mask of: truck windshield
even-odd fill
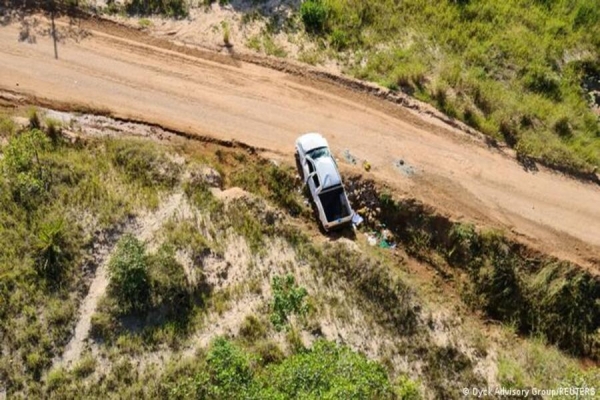
[[[329,157],[332,155],[327,147],[322,147],[313,150],[308,153],[308,154],[313,160],[317,160],[318,158],[325,157]]]
[[[350,215],[350,210],[347,203],[342,185],[337,187],[320,193],[319,196],[327,221],[332,222],[346,217]]]

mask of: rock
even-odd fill
[[[221,188],[222,184],[222,178],[219,172],[214,169],[209,167],[205,165],[193,165],[189,167],[189,180],[191,184],[196,185],[204,183],[211,187]]]

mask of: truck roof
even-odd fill
[[[340,185],[341,183],[341,177],[337,168],[336,164],[331,156],[326,156],[324,157],[320,157],[315,160],[315,166],[318,177],[322,188],[325,189]]]
[[[324,147],[328,147],[328,144],[325,138],[321,135],[317,133],[308,133],[303,135],[297,139],[297,144],[302,148],[305,153],[318,148]]]

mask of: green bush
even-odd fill
[[[10,117],[6,116],[0,116],[0,138],[3,137],[11,137],[16,131],[16,125]]]
[[[391,399],[396,398],[393,388],[383,367],[346,347],[322,340],[317,340],[311,348],[283,359],[280,352],[268,351],[280,362],[266,363],[266,367],[262,368],[255,363],[256,355],[248,352],[224,338],[220,337],[213,341],[205,358],[185,361],[174,367],[169,367],[162,378],[166,396],[174,398],[249,399],[374,399]],[[414,391],[410,381],[406,379],[397,388],[413,395]],[[418,398],[408,396],[403,398],[411,399]]]
[[[120,239],[108,265],[110,277],[109,289],[110,295],[116,299],[122,313],[138,312],[145,311],[148,307],[150,303],[151,286],[148,268],[148,262],[145,252],[145,245],[133,236],[128,234]]]
[[[277,330],[281,330],[287,324],[289,316],[293,314],[300,316],[304,316],[307,311],[307,306],[304,301],[307,294],[306,289],[295,285],[295,279],[293,275],[288,275],[284,277],[280,276],[275,276],[272,281],[273,300],[272,307],[271,321]]]
[[[45,223],[41,227],[37,236],[38,241],[36,247],[36,264],[38,272],[42,277],[58,280],[64,275],[69,264],[75,258],[75,245],[66,228],[64,219],[59,218]]]
[[[49,188],[51,180],[50,172],[44,162],[43,156],[45,151],[49,150],[50,144],[48,139],[41,130],[31,129],[11,138],[8,144],[3,150],[4,156],[1,162],[2,163],[3,171],[9,183],[15,201],[28,209],[34,208],[42,199],[47,192]]]
[[[325,32],[327,25],[327,18],[328,10],[326,4],[321,0],[305,0],[301,5],[300,10],[300,14],[306,30],[309,32],[318,34]]]
[[[158,14],[165,15],[169,17],[185,17],[188,13],[188,8],[185,0],[128,0],[126,4],[126,9],[128,13],[133,14],[147,15],[152,14]]]
[[[344,50],[348,44],[348,37],[345,31],[337,28],[331,32],[329,39],[331,45],[335,50],[340,51]]]
[[[185,316],[191,307],[191,291],[183,266],[175,259],[174,250],[167,246],[162,246],[156,254],[148,257],[149,273],[153,303],[154,307],[165,307],[170,316],[181,317]]]
[[[322,340],[317,340],[311,349],[288,358],[280,364],[268,368],[263,381],[266,387],[272,386],[273,397],[294,399],[301,398],[352,399],[391,399],[395,397],[386,373],[380,365],[365,358],[346,347]]]
[[[207,392],[208,398],[231,399],[243,398],[245,396],[253,382],[253,372],[250,366],[249,356],[224,338],[219,337],[212,344],[207,357],[207,363],[210,376],[210,386]]]

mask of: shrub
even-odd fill
[[[48,190],[51,181],[50,172],[43,162],[42,157],[43,153],[49,148],[49,139],[39,130],[33,129],[11,138],[7,146],[3,149],[4,155],[2,162],[3,170],[11,187],[14,200],[28,209],[31,209],[40,202],[40,197]]]
[[[186,4],[186,0],[129,0],[126,4],[126,9],[128,13],[133,14],[149,15],[150,14],[160,14],[172,17],[185,17],[188,13],[188,9]]]
[[[62,132],[62,126],[61,122],[55,119],[50,118],[46,118],[45,123],[46,129],[46,133],[53,143],[55,143],[61,138]]]
[[[35,107],[30,107],[27,112],[27,116],[29,121],[29,128],[32,129],[37,129],[37,130],[41,129],[41,122],[39,118],[38,111]]]
[[[0,137],[11,137],[16,131],[16,126],[12,119],[9,117],[0,116]]]
[[[266,362],[264,368],[259,368],[254,364],[255,354],[249,353],[225,338],[219,336],[211,343],[206,359],[201,356],[192,361],[184,361],[173,367],[168,368],[162,379],[169,398],[254,399],[310,399],[314,398],[337,399],[391,399],[395,397],[386,372],[380,364],[369,360],[347,347],[323,340],[317,340],[312,348],[285,358],[275,344],[265,344],[267,350],[258,350],[259,355],[266,354],[275,362]],[[401,382],[407,393],[415,393],[411,389],[411,382],[407,379]]]
[[[154,307],[166,307],[168,315],[178,316],[183,317],[191,306],[191,292],[183,266],[176,261],[174,254],[174,250],[167,246],[162,246],[156,254],[149,257],[149,275],[151,283],[151,289]]]
[[[88,353],[79,360],[73,369],[73,373],[77,378],[81,379],[86,377],[92,374],[95,370],[97,365],[97,361],[92,355]]]
[[[70,238],[66,228],[64,219],[59,218],[45,223],[41,227],[37,236],[36,263],[38,273],[47,278],[57,280],[64,274],[69,262],[73,260],[75,251],[72,238]]]
[[[290,315],[295,314],[301,316],[305,315],[307,311],[307,307],[304,300],[307,295],[306,289],[295,285],[295,279],[293,275],[288,275],[284,277],[280,276],[275,276],[272,281],[273,298],[271,320],[277,331],[281,330],[286,324]]]
[[[148,270],[148,262],[145,252],[145,245],[131,235],[126,235],[118,242],[116,250],[108,264],[110,276],[109,290],[111,295],[116,299],[122,313],[145,311],[149,305],[150,299],[150,282]]]
[[[253,342],[260,338],[265,337],[266,330],[263,324],[259,319],[252,315],[248,315],[244,320],[241,326],[239,331],[239,335],[250,342]]]
[[[331,45],[335,50],[339,51],[343,50],[347,47],[348,43],[348,37],[345,31],[336,28],[332,32],[329,39]]]
[[[254,349],[258,357],[259,365],[265,366],[269,364],[276,364],[280,362],[286,358],[283,352],[280,348],[275,342],[267,340],[262,340],[254,345]]]
[[[233,399],[242,398],[252,383],[253,379],[253,371],[251,370],[248,356],[244,352],[222,337],[218,337],[212,344],[207,357],[207,361],[211,386],[208,392],[208,398],[212,398]]]
[[[309,32],[317,34],[323,33],[326,29],[328,9],[326,5],[320,0],[305,0],[300,7],[300,14],[306,30]]]
[[[322,340],[317,340],[311,349],[288,358],[280,364],[269,367],[262,381],[265,387],[273,386],[274,398],[312,398],[345,399],[391,399],[395,397],[388,380],[387,375],[382,366],[365,358],[346,347]]]

